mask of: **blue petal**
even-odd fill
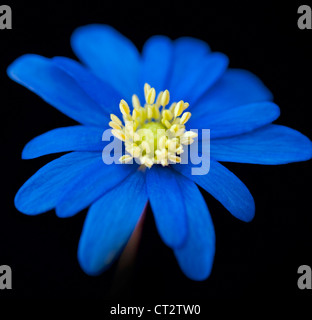
[[[200,99],[196,105],[191,106],[193,117],[199,117],[204,114],[210,113],[209,114],[221,112],[241,105],[245,105],[251,103],[266,101],[271,101],[273,98],[271,93],[257,77],[248,71],[239,69],[228,69],[214,86]]]
[[[164,36],[154,36],[149,39],[145,44],[143,48],[142,56],[143,56],[141,76],[141,85],[143,89],[144,83],[148,83],[155,88],[157,92],[167,89],[168,84],[168,80],[171,75],[171,71],[173,56],[173,47],[172,43],[170,39]]]
[[[239,106],[220,113],[203,115],[202,117],[193,119],[191,118],[188,124],[188,128],[205,129],[210,129],[210,136],[212,139],[216,138],[233,136],[257,129],[272,122],[278,118],[280,114],[279,106],[271,102],[260,102],[251,104]]]
[[[79,126],[74,126],[68,127],[54,129],[36,137],[26,144],[22,153],[22,159],[30,159],[53,153],[72,151],[102,151],[105,145],[105,144],[102,140],[102,136],[103,130],[95,127]]]
[[[106,113],[114,113],[118,110],[119,102],[123,98],[121,94],[114,89],[109,83],[105,82],[97,77],[89,70],[83,66],[79,63],[71,59],[64,57],[55,57],[51,59],[59,69],[60,68],[74,79],[77,83],[95,102],[101,106]]]
[[[101,158],[101,154],[93,152],[74,152],[63,156],[49,163],[36,172],[19,190],[15,198],[15,205],[18,210],[29,215],[34,215],[45,212],[54,208],[63,194],[64,190],[70,182],[83,173],[90,166]]]
[[[216,161],[210,160],[210,169],[207,175],[191,175],[191,165],[179,164],[173,166],[173,168],[192,180],[209,193],[221,203],[232,215],[241,220],[248,222],[253,219],[255,212],[255,206],[253,198],[246,186],[230,171]]]
[[[194,182],[186,178],[181,175],[177,175],[177,180],[180,186],[188,220],[188,235],[187,240],[184,246],[175,250],[175,255],[182,270],[190,279],[199,281],[207,278],[210,274],[212,268],[215,251],[215,235],[213,223],[211,217],[204,199]]]
[[[59,202],[56,207],[56,214],[60,217],[70,217],[89,206],[92,203],[97,200],[108,191],[120,183],[132,172],[137,169],[137,164],[112,164],[108,165],[103,163],[102,159],[91,166],[81,175],[64,190],[64,196],[60,198]]]
[[[211,141],[211,156],[215,159],[222,161],[261,164],[268,164],[272,165],[279,164],[284,164],[292,162],[309,160],[312,156],[312,145],[310,140],[305,136],[299,132],[288,127],[277,125],[269,125],[255,131],[246,134],[224,139],[219,139]]]
[[[72,78],[54,65],[50,59],[36,55],[28,54],[18,58],[9,66],[7,71],[9,76],[14,80],[37,94],[47,102],[68,116],[81,123],[88,125],[98,125],[105,124],[109,121],[108,117],[98,105],[82,90]]]
[[[140,62],[140,57],[136,48],[133,43],[110,26],[94,24],[80,27],[74,31],[71,40],[72,47],[78,58],[91,68],[96,75],[108,82],[119,92],[123,95],[123,98],[127,100],[131,99],[132,94],[138,92],[138,81]]]
[[[181,74],[176,76],[180,77],[179,78],[179,83],[172,88],[173,96],[173,101],[183,100],[190,103],[190,105],[194,105],[199,99],[224,73],[227,67],[228,63],[228,58],[224,55],[220,53],[213,53],[207,56],[196,60],[198,61],[193,61],[192,66],[189,71],[185,70],[181,70]]]
[[[165,244],[172,248],[177,248],[183,245],[187,236],[187,221],[186,214],[183,202],[183,198],[178,184],[176,180],[176,173],[168,168],[164,168],[158,165],[154,165],[150,170],[147,170],[146,175],[147,191],[149,199],[154,215],[157,228],[160,235]]]
[[[171,100],[174,101],[178,99],[179,97],[175,95],[175,91],[180,85],[182,79],[186,80],[194,71],[198,66],[198,60],[202,61],[203,57],[206,57],[210,51],[209,46],[204,42],[200,40],[193,38],[187,37],[183,37],[174,41],[173,62],[171,73],[171,77],[168,86],[171,96]],[[179,99],[185,99],[183,96]]]
[[[181,56],[181,58],[183,58],[183,54],[194,57],[199,57],[207,54],[210,52],[210,48],[208,44],[204,41],[196,38],[184,36],[179,38],[174,41],[175,51],[175,57],[177,58]]]
[[[132,233],[137,223],[147,201],[147,197],[145,189],[145,181],[143,172],[138,171],[131,175],[117,187],[107,193],[95,203],[91,207],[87,215],[80,240],[78,250],[78,259],[83,270],[90,275],[96,275],[108,268],[126,244]]]

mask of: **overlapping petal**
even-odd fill
[[[211,114],[205,114],[200,118],[195,120],[191,118],[188,124],[189,128],[204,129],[210,129],[210,135],[211,139],[233,136],[254,130],[270,123],[277,119],[279,117],[280,113],[279,107],[275,104],[271,102],[260,102],[239,106],[219,113]]]
[[[206,56],[210,53],[210,49],[208,44],[198,39],[193,38],[189,37],[180,37],[174,41],[174,60],[172,76],[170,84],[172,87],[178,83],[179,79],[179,75],[183,74],[183,71],[191,71],[195,63],[200,59]]]
[[[81,236],[78,249],[78,259],[83,270],[90,275],[96,275],[108,268],[126,244],[132,233],[137,223],[147,201],[147,195],[145,189],[145,178],[143,172],[137,171],[131,175],[121,184],[107,193],[91,206],[86,218]]]
[[[228,69],[219,80],[215,84],[195,105],[191,105],[192,109],[192,118],[195,120],[206,114],[219,113],[241,105],[272,100],[272,94],[258,77],[248,71],[239,69]]]
[[[68,116],[81,123],[86,125],[101,126],[109,121],[109,117],[104,113],[102,108],[83,91],[73,78],[55,66],[50,59],[38,55],[30,54],[21,56],[17,59],[9,66],[7,71],[9,76],[14,80],[37,94],[47,102]]]
[[[308,138],[296,130],[280,125],[269,125],[249,133],[228,138],[212,140],[211,144],[210,153],[213,158],[220,161],[245,163],[264,164],[270,165],[283,164],[293,162],[309,160],[312,156],[312,143]]]
[[[158,92],[167,89],[169,80],[171,76],[172,65],[174,60],[173,59],[173,46],[172,42],[168,37],[162,36],[155,36],[147,40],[143,48],[142,55],[142,61],[140,85],[142,89],[145,83],[149,83]]]
[[[64,195],[64,189],[78,177],[84,174],[85,170],[86,170],[101,159],[101,154],[93,152],[74,152],[63,156],[49,163],[40,169],[29,179],[25,183],[19,190],[15,197],[15,205],[18,210],[29,215],[34,215],[42,213],[52,209],[56,206],[59,200]]]
[[[88,69],[77,62],[71,59],[64,57],[55,57],[51,59],[54,63],[54,64],[65,72],[74,79],[84,92],[86,92],[96,103],[102,107],[104,112],[108,114],[116,112],[120,101],[123,97],[111,84],[100,79]]]
[[[81,61],[91,68],[96,75],[113,85],[116,90],[121,93],[124,99],[131,101],[132,94],[138,92],[142,88],[138,88],[138,84],[140,65],[140,55],[133,43],[113,28],[106,25],[93,24],[77,28],[74,32],[71,39],[72,48]]]
[[[188,223],[188,235],[185,244],[180,248],[174,250],[175,255],[182,270],[189,278],[198,281],[206,279],[210,274],[213,263],[215,251],[215,235],[213,223],[208,209],[204,199],[194,182],[186,178],[181,175],[177,174],[176,178],[180,187],[187,215]]]
[[[171,70],[171,75],[168,84],[168,88],[172,95],[172,101],[186,98],[180,97],[175,94],[175,90],[179,87],[182,81],[187,81],[188,77],[191,76],[193,72],[208,55],[210,53],[210,49],[208,45],[204,42],[200,40],[189,37],[181,37],[174,41],[173,54],[173,62]]]
[[[222,76],[226,69],[228,64],[228,58],[224,55],[220,53],[210,53],[208,45],[203,45],[202,41],[196,41],[196,39],[190,40],[190,38],[182,38],[175,41],[174,44],[173,63],[171,71],[171,75],[168,86],[170,92],[172,92],[172,101],[177,101],[182,99],[194,105],[207,90]]]
[[[101,152],[106,144],[102,140],[102,136],[103,130],[97,127],[77,126],[73,126],[71,127],[66,127],[54,129],[36,137],[26,144],[22,153],[22,159],[31,159],[45,155],[54,153],[72,151],[96,151]]]
[[[198,61],[193,61],[191,70],[181,70],[181,74],[174,75],[179,78],[178,82],[172,90],[173,94],[173,101],[177,101],[181,100],[187,101],[191,105],[195,105],[202,95],[208,91],[218,79],[220,79],[226,70],[228,63],[228,58],[224,54],[220,53],[212,53],[208,55],[197,60]]]
[[[70,217],[87,207],[107,192],[120,183],[131,173],[137,169],[137,165],[131,165],[113,164],[107,165],[103,163],[102,159],[85,170],[83,174],[77,177],[64,191],[64,195],[60,198],[56,207],[56,214],[60,217]]]
[[[191,169],[193,165],[174,165],[173,168],[181,173],[204,189],[220,202],[232,215],[241,220],[248,222],[253,219],[255,212],[255,204],[252,195],[244,184],[230,171],[218,162],[211,160],[210,163],[210,169],[207,175],[192,175]]]
[[[171,169],[158,166],[154,166],[146,172],[147,191],[149,199],[154,215],[157,228],[162,239],[170,248],[177,248],[182,246],[186,239],[187,235],[187,219],[183,199],[180,188],[176,180],[176,174]]]

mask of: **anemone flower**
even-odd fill
[[[256,76],[247,71],[238,69],[228,69],[228,59],[223,53],[212,53],[206,43],[197,39],[185,37],[173,41],[164,36],[154,36],[145,43],[141,55],[131,41],[108,25],[89,25],[76,29],[71,38],[72,48],[83,64],[65,57],[48,58],[33,54],[22,55],[8,67],[8,75],[14,80],[34,92],[47,102],[80,124],[73,126],[54,129],[35,138],[26,145],[22,153],[22,159],[29,159],[53,153],[68,152],[47,164],[34,174],[20,189],[15,198],[15,207],[24,214],[35,215],[54,209],[58,217],[69,217],[90,206],[84,225],[78,248],[78,259],[82,268],[87,274],[96,275],[108,268],[125,247],[147,203],[151,205],[158,231],[164,243],[172,249],[180,267],[186,276],[195,280],[205,280],[211,272],[215,250],[215,236],[213,224],[205,201],[197,185],[203,188],[222,204],[236,218],[248,222],[254,217],[255,207],[253,198],[246,186],[218,161],[274,165],[311,159],[312,150],[310,140],[299,132],[281,125],[272,124],[279,116],[279,107],[272,102],[272,94]],[[210,129],[210,167],[208,173],[200,175],[192,175],[192,163],[181,164],[181,157],[189,144],[202,138],[189,129]],[[127,153],[120,157],[120,163],[106,164],[101,153],[108,142],[102,140],[102,134],[108,128],[123,143]],[[162,130],[166,134],[156,135],[156,130]],[[202,151],[203,157],[209,155]]]

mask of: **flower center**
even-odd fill
[[[109,124],[112,129],[112,135],[125,142],[126,151],[129,153],[119,158],[119,162],[128,163],[134,158],[138,160],[140,164],[151,168],[153,164],[159,164],[166,166],[171,163],[181,163],[180,155],[183,153],[183,145],[188,145],[194,142],[193,138],[197,137],[196,133],[185,130],[185,125],[191,116],[191,112],[183,112],[190,105],[182,100],[171,104],[166,110],[170,100],[170,95],[168,90],[161,91],[156,98],[156,90],[146,83],[144,86],[144,92],[146,103],[142,108],[138,96],[134,94],[132,98],[133,109],[131,114],[129,106],[125,100],[120,101],[119,107],[123,117],[123,122],[115,115],[111,113],[111,120]]]

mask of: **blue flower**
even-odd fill
[[[80,124],[75,126],[55,129],[33,139],[23,148],[22,159],[28,159],[59,152],[70,152],[45,165],[26,182],[17,193],[14,203],[17,209],[28,215],[35,215],[54,209],[59,217],[69,217],[90,206],[83,229],[78,248],[78,259],[82,268],[87,274],[96,275],[107,269],[123,249],[132,233],[148,201],[152,207],[158,232],[166,245],[171,247],[184,274],[194,280],[205,280],[211,272],[215,250],[215,236],[213,224],[205,201],[197,186],[202,187],[215,198],[233,215],[239,219],[247,222],[253,220],[255,209],[254,200],[247,188],[237,177],[219,162],[231,162],[275,165],[311,159],[312,151],[311,141],[299,132],[284,126],[271,123],[279,117],[279,107],[272,102],[272,94],[256,76],[247,71],[238,69],[228,69],[228,58],[220,53],[212,53],[207,44],[197,39],[184,37],[173,41],[164,36],[154,36],[145,43],[141,56],[133,44],[111,27],[103,25],[91,25],[77,28],[71,39],[72,48],[84,65],[64,57],[47,58],[33,54],[22,55],[8,67],[8,76],[37,94],[47,102]],[[178,164],[184,145],[191,143],[196,136],[185,128],[202,129],[211,129],[210,171],[206,175],[191,175],[192,164]],[[141,160],[141,165],[103,164],[102,151],[106,144],[102,140],[103,131],[111,126],[116,137],[124,141],[129,154],[120,160],[128,163],[133,157]],[[149,139],[139,144],[129,138],[129,132],[137,134],[137,129],[143,126],[170,129],[174,137],[163,137],[158,152],[150,156]],[[115,115],[121,112],[124,123]],[[132,114],[128,104],[130,100],[133,105]],[[177,141],[178,145],[171,147],[172,141]],[[139,103],[146,99],[144,108]],[[139,170],[142,166],[150,169]],[[169,100],[177,103],[169,105]]]

